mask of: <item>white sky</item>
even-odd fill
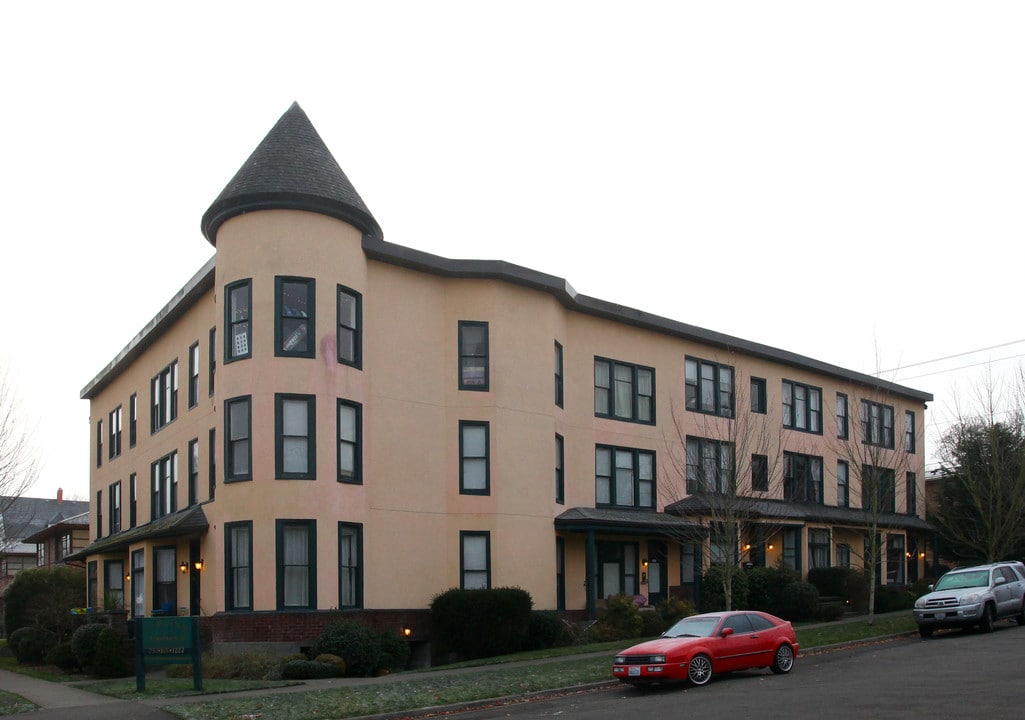
[[[7,362],[47,465],[32,495],[87,498],[91,432],[80,392],[214,252],[198,230],[201,215],[293,100],[299,102],[383,228],[386,240],[448,257],[502,259],[566,278],[576,291],[869,373],[1003,344],[1009,345],[885,376],[936,395],[928,420],[931,437],[949,420],[952,398],[979,381],[988,360],[997,376],[1017,371],[1025,348],[1025,328],[1020,318],[1025,186],[1025,2],[901,2],[450,2],[212,3],[19,2],[0,5],[0,329],[0,362]]]

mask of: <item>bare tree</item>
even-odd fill
[[[726,609],[732,609],[733,581],[742,566],[742,546],[746,551],[773,536],[782,523],[779,504],[762,501],[783,497],[783,436],[781,423],[765,406],[765,397],[756,395],[753,412],[750,378],[745,379],[732,365],[719,365],[714,400],[708,399],[708,389],[689,390],[684,404],[672,403],[672,431],[665,438],[668,461],[663,463],[667,481],[660,486],[666,506],[676,504],[676,511],[707,521],[699,533],[684,527],[666,527],[666,533],[678,541],[702,544],[707,537],[710,543],[703,570],[711,564],[721,564]]]
[[[38,478],[41,470],[41,457],[33,442],[32,427],[15,391],[8,368],[0,366],[0,511],[4,511],[18,498],[25,494]]]

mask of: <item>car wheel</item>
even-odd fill
[[[922,638],[928,638],[933,634],[934,628],[930,626],[923,625],[919,625],[918,629],[919,633]]]
[[[708,683],[712,676],[712,664],[710,658],[706,655],[702,654],[698,654],[691,659],[688,668],[688,678],[691,683],[696,686],[702,686]]]
[[[774,674],[784,674],[789,673],[793,666],[794,662],[794,655],[792,647],[787,644],[783,644],[776,650],[774,661],[770,668]]]
[[[993,605],[987,604],[984,609],[983,613],[983,617],[980,623],[980,630],[985,633],[991,633],[994,629],[994,614]]]

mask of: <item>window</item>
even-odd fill
[[[316,427],[315,396],[275,394],[276,412],[276,477],[280,479],[316,479],[316,455],[315,451]]]
[[[830,531],[827,529],[810,529],[808,531],[809,568],[830,567]]]
[[[841,393],[837,393],[836,402],[836,428],[837,438],[846,440],[849,436],[849,421],[848,398],[846,394]]]
[[[750,390],[751,396],[750,400],[751,404],[751,411],[755,413],[765,414],[767,411],[767,396],[766,383],[765,379],[761,378],[752,377]]]
[[[311,358],[315,356],[315,281],[307,278],[275,277],[275,355]]]
[[[251,280],[244,280],[225,286],[225,325],[226,329],[225,346],[225,362],[230,362],[241,359],[251,357]]]
[[[227,427],[225,434],[225,482],[229,482],[252,479],[251,468],[251,396],[245,396],[225,401],[225,415]]]
[[[108,495],[109,511],[108,524],[109,522],[108,534],[114,534],[121,531],[121,482],[119,481],[112,484],[108,487]]]
[[[850,546],[847,544],[837,544],[836,549],[836,565],[839,567],[849,568],[851,563],[850,556]]]
[[[36,546],[37,557],[36,560],[36,567],[44,567],[47,565],[46,556],[46,543],[37,543]]]
[[[735,564],[737,560],[737,544],[736,537],[732,537],[726,530],[723,523],[712,523],[709,532],[709,555],[710,563],[714,565]]]
[[[784,500],[806,503],[823,504],[823,497],[822,457],[814,456],[788,452],[784,452]]]
[[[356,484],[362,484],[361,427],[362,407],[357,403],[353,403],[339,399],[337,406],[338,419],[337,426],[338,455],[337,460],[338,472],[337,481]]]
[[[137,488],[137,477],[136,473],[131,473],[129,477],[129,492],[130,496],[129,503],[129,527],[132,528],[136,527],[138,519],[137,514],[138,491]]]
[[[783,530],[783,541],[782,556],[784,566],[800,573],[802,561],[800,548],[801,546],[801,527],[785,527]]]
[[[490,566],[490,532],[480,532],[460,531],[460,555],[461,589],[486,589],[491,587]]]
[[[129,404],[129,412],[130,416],[129,423],[129,444],[130,448],[135,447],[137,438],[138,406],[137,395],[133,393],[130,397]]]
[[[686,437],[687,489],[688,494],[695,494],[700,492],[725,493],[733,486],[735,490],[733,474],[734,469],[733,446],[729,442],[690,436]]]
[[[338,604],[339,608],[361,608],[363,604],[363,580],[362,545],[363,529],[361,524],[338,522],[338,530],[339,586],[338,590],[339,596]]]
[[[564,407],[563,347],[557,340],[554,344],[554,396],[555,404],[559,407]]]
[[[302,609],[316,609],[316,524],[314,520],[276,520],[277,565],[277,610]]]
[[[208,394],[211,398],[214,393],[214,380],[216,368],[216,328],[212,327],[209,331],[208,354]]]
[[[175,451],[153,463],[151,467],[151,521],[177,511],[176,505],[178,466],[177,452]]]
[[[752,483],[752,491],[767,492],[769,488],[768,475],[768,456],[760,454],[752,454],[751,459]]]
[[[894,416],[892,407],[869,401],[863,399],[860,406],[861,410],[862,443],[893,449],[894,445]]]
[[[358,368],[362,366],[362,296],[358,293],[340,285],[337,288],[337,313],[338,323],[337,340],[338,362]]]
[[[916,434],[915,413],[912,411],[905,411],[905,449],[907,453],[912,454],[916,453]]]
[[[595,402],[595,416],[634,421],[649,424],[655,424],[654,405],[655,369],[596,357],[594,362]]]
[[[867,512],[883,513],[887,512],[891,513],[895,512],[895,475],[894,470],[890,469],[864,465],[862,472],[862,507]]]
[[[489,422],[459,421],[460,481],[460,494],[490,495],[489,451]]]
[[[821,389],[791,381],[783,380],[783,423],[785,428],[820,434],[822,430],[821,425]]]
[[[176,549],[172,546],[154,548],[154,563],[155,569],[153,601],[153,609],[155,613],[165,615],[176,615],[177,588],[176,573]]]
[[[906,555],[905,554],[905,537],[901,534],[888,534],[886,540],[886,584],[892,584],[903,585],[905,581]]]
[[[837,464],[837,507],[849,507],[850,503],[849,476],[849,466],[847,462],[840,460]]]
[[[99,539],[103,537],[103,515],[102,494],[102,490],[98,490],[96,493],[96,501],[95,505],[96,509],[96,539]]]
[[[108,422],[108,447],[109,459],[115,458],[121,455],[122,449],[122,408],[119,406],[109,413]]]
[[[226,607],[227,611],[252,610],[253,579],[252,574],[252,521],[225,523],[225,552],[226,556],[225,579],[226,587],[225,591]]]
[[[68,532],[60,535],[56,544],[57,554],[57,561],[63,561],[72,551],[72,533]]]
[[[198,341],[189,347],[189,370],[188,393],[188,406],[190,409],[198,405],[199,388],[200,356]]]
[[[686,409],[691,411],[732,417],[734,405],[733,367],[693,358],[685,358]]]
[[[555,438],[555,499],[558,504],[564,504],[565,498],[564,465],[564,437],[556,433]]]
[[[215,460],[216,432],[216,428],[210,428],[208,435],[208,499],[212,501],[215,497],[216,479],[216,464]]]
[[[178,366],[177,360],[173,361],[151,380],[151,433],[155,432],[173,421],[177,416]]]
[[[598,445],[595,452],[595,482],[596,505],[601,506],[650,508],[654,508],[656,500],[655,467],[655,454],[649,451]]]
[[[133,618],[140,618],[145,616],[145,550],[139,549],[133,551],[131,555],[132,611]]]
[[[104,589],[103,608],[107,610],[124,609],[124,562],[120,560],[104,560]]]
[[[198,439],[194,439],[188,442],[188,505],[191,506],[198,503],[198,481],[200,456]]]
[[[906,513],[913,516],[917,514],[917,497],[916,474],[913,472],[906,472]]]
[[[460,361],[459,390],[487,391],[489,387],[489,327],[487,322],[459,321],[458,328],[459,335],[458,340]]]
[[[98,419],[96,426],[95,451],[95,457],[96,467],[98,468],[102,466],[103,439],[103,421]]]

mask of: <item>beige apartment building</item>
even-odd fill
[[[790,565],[803,573],[818,565],[860,564],[867,529],[880,534],[885,551],[879,578],[906,584],[924,571],[930,526],[924,521],[924,412],[932,395],[780,350],[577,294],[564,279],[500,261],[451,260],[385,241],[377,223],[299,106],[290,107],[205,213],[201,228],[216,254],[81,392],[91,406],[91,544],[78,555],[88,563],[90,603],[119,597],[132,615],[201,614],[219,641],[303,642],[333,609],[408,629],[413,640],[426,639],[425,611],[434,596],[452,587],[520,587],[530,592],[536,608],[591,615],[609,594],[628,593],[655,602],[671,593],[688,594],[710,561]],[[716,524],[715,501],[725,493],[744,498],[744,525],[731,542]],[[879,506],[860,502],[865,468],[883,480]]]

